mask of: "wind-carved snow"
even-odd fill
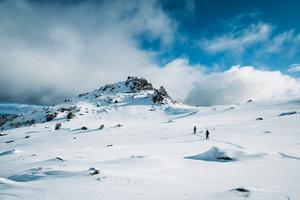
[[[151,200],[155,199],[190,200],[198,199],[213,200],[237,200],[241,199],[262,200],[274,200],[299,199],[300,136],[299,132],[300,126],[300,98],[261,102],[242,103],[233,105],[218,105],[211,107],[197,107],[185,105],[174,101],[163,88],[156,89],[145,79],[130,77],[125,81],[104,86],[91,92],[82,94],[53,106],[45,107],[27,107],[26,113],[14,114],[0,118],[0,185],[0,199],[79,199],[99,199],[116,200],[123,199],[138,200],[142,199]],[[204,139],[206,128],[210,131],[209,140]],[[192,134],[194,125],[197,129],[196,134]]]
[[[13,149],[12,150],[8,150],[3,152],[0,152],[0,156],[10,155],[20,153],[22,153],[22,151],[17,150]]]
[[[226,149],[213,146],[209,150],[197,155],[185,157],[185,158],[190,159],[208,161],[225,162],[236,161],[240,161],[250,159],[257,159],[262,157],[266,155],[265,153],[252,153],[242,150],[240,150]]]

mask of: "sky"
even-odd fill
[[[296,0],[257,1],[229,0],[225,1],[215,0],[126,0],[104,0],[100,1],[64,0],[0,0],[0,103],[20,103],[50,105],[83,92],[90,91],[100,87],[104,84],[125,80],[127,76],[138,76],[145,77],[157,87],[163,85],[174,99],[189,104],[205,106],[245,102],[249,99],[260,101],[293,96],[300,96],[300,22],[299,18],[300,2]]]

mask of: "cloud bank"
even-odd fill
[[[208,72],[206,66],[189,64],[188,59],[177,58],[163,66],[157,65],[156,58],[160,51],[167,50],[173,43],[177,33],[177,24],[162,8],[161,4],[155,0],[144,1],[140,0],[134,0],[125,4],[121,1],[83,2],[65,6],[57,2],[51,3],[21,0],[17,1],[0,1],[0,102],[18,102],[40,104],[52,104],[79,93],[89,91],[108,83],[124,80],[130,75],[142,76],[148,79],[157,87],[164,85],[168,91],[176,100],[204,106],[218,104],[225,104],[245,101],[249,99],[263,100],[300,94],[299,89],[299,81],[277,71],[266,71],[258,70],[253,67],[233,67],[227,71],[215,73]],[[229,46],[234,51],[241,51],[257,42],[264,41],[269,35],[271,26],[267,24],[257,24],[246,31],[242,31],[236,34],[227,34],[215,38],[214,42],[206,41],[206,47],[210,52],[228,51]],[[152,42],[158,42],[159,50],[153,51],[142,48],[140,38]],[[276,51],[276,44],[283,40],[278,38],[274,47],[272,51]],[[291,32],[293,40],[297,40],[295,34]],[[282,35],[282,39],[290,36]]]
[[[255,100],[267,100],[277,98],[282,98],[290,96],[295,96],[300,94],[300,82],[292,77],[285,75],[278,71],[266,71],[258,70],[250,66],[233,66],[232,68],[224,72],[216,73],[202,77],[202,79],[198,80],[192,90],[187,97],[186,101],[192,104],[196,104],[204,106],[220,104],[230,104],[234,103],[245,102],[250,99]]]

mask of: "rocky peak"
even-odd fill
[[[101,100],[105,100],[105,97],[109,99],[105,102],[119,102],[119,101],[123,94],[132,95],[136,98],[137,93],[150,99],[153,104],[166,103],[175,103],[172,99],[168,94],[163,86],[162,86],[158,89],[154,88],[151,83],[146,80],[147,79],[137,77],[135,76],[128,76],[127,80],[112,84],[108,84],[90,93],[84,93],[77,96],[81,99],[93,99],[97,101]]]
[[[152,90],[154,89],[151,83],[150,83],[146,80],[147,79],[130,76],[129,76],[126,81],[116,83],[112,84],[108,84],[104,86],[97,90],[98,92],[103,93],[136,93],[140,92],[144,90]]]
[[[120,82],[112,84],[108,84],[95,91],[91,93],[87,93],[79,95],[79,97],[94,96],[97,100],[99,96],[100,97],[108,96],[111,98],[122,95],[122,93],[136,95],[136,93],[143,93],[143,95],[145,95],[145,91],[149,95],[147,97],[151,99],[152,103],[156,104],[161,103],[175,103],[172,99],[168,94],[163,86],[162,86],[158,89],[154,88],[151,83],[146,80],[147,79],[137,77],[135,76],[128,76],[127,80],[125,81]]]
[[[154,93],[152,99],[152,100],[154,104],[157,103],[163,103],[168,101],[172,103],[174,103],[173,99],[169,96],[167,92],[163,86],[162,86],[158,89],[154,89]]]
[[[129,92],[135,92],[133,93],[139,92],[143,90],[152,90],[154,89],[151,83],[149,83],[146,79],[142,78],[134,77],[129,76],[125,82],[125,86],[129,88]]]

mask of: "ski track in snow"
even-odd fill
[[[172,118],[169,120],[173,120],[185,118],[196,114],[200,111],[195,111],[193,112],[192,112],[182,116]]]
[[[196,135],[197,136],[203,139],[197,139],[189,140],[178,142],[179,143],[184,143],[195,142],[202,141],[206,141],[210,142],[211,141],[219,143],[227,144],[235,147],[241,149],[245,149],[245,148],[238,144],[222,140],[211,139],[207,140],[206,140],[204,136]],[[171,136],[170,140],[172,138]]]
[[[213,139],[208,139],[215,142],[223,143],[231,145],[240,149],[245,149],[245,148],[238,144],[226,141]]]
[[[300,160],[300,157],[293,156],[285,153],[279,152],[278,154],[282,156],[282,158],[287,158],[291,159]]]

